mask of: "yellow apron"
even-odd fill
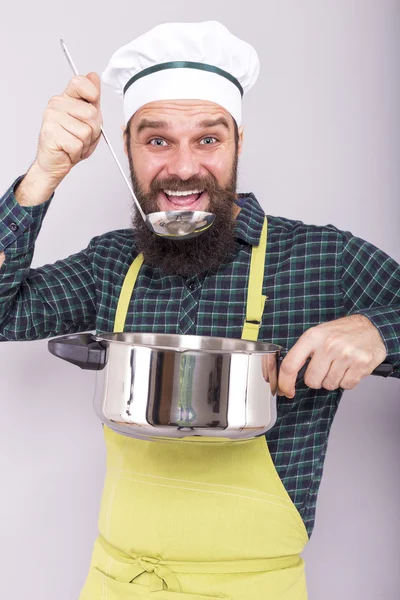
[[[104,431],[107,453],[107,469],[99,520],[99,536],[95,543],[89,574],[79,600],[127,600],[151,598],[155,600],[210,600],[217,598],[236,600],[307,600],[304,562],[299,556],[309,539],[303,521],[277,474],[264,436],[248,440],[216,442],[190,438],[165,442],[144,441],[117,434],[105,426]],[[246,317],[242,338],[256,340],[266,297],[262,293],[267,233],[267,223],[265,219],[260,245],[252,249]],[[140,255],[131,266],[125,279],[118,306],[114,331],[123,331],[128,307],[134,286],[143,259]]]

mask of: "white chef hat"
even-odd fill
[[[230,33],[228,29],[216,20],[197,23],[167,23],[159,25],[119,49],[114,53],[102,75],[102,80],[116,90],[117,94],[123,97],[125,124],[140,107],[152,101],[180,99],[208,100],[225,108],[233,117],[239,126],[241,122],[242,105],[242,97],[256,82],[259,71],[259,62],[257,54],[253,47]]]

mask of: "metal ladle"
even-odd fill
[[[149,229],[159,236],[169,238],[173,238],[177,240],[194,238],[201,234],[211,226],[215,219],[215,214],[202,211],[167,211],[145,214],[138,201],[132,187],[125,174],[111,145],[102,127],[101,132],[108,146],[130,192],[135,203],[136,207]],[[63,40],[59,39],[63,51],[75,75],[79,75],[70,55]]]

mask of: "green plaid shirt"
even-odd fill
[[[387,361],[397,366],[392,376],[400,379],[400,266],[382,251],[347,231],[341,231],[332,225],[323,226],[307,225],[302,222],[268,215],[268,238],[263,291],[268,296],[258,339],[281,345],[288,351],[309,327],[358,312],[368,317],[381,333],[387,349]],[[36,207],[22,208],[16,201],[13,190],[23,177],[18,178],[0,200],[0,250],[5,249],[6,260],[0,270],[0,340],[30,340],[95,329],[99,333],[112,331],[118,299],[126,272],[138,252],[135,246],[134,232],[131,228],[109,232],[93,238],[85,249],[53,264],[34,269],[30,268],[36,238],[53,196],[45,203]],[[252,193],[240,196],[241,211],[236,221],[236,249],[234,261],[221,265],[217,273],[203,272],[189,278],[163,275],[159,270],[142,265],[127,314],[126,331],[169,333],[240,338],[245,317],[247,287],[252,246],[258,244],[265,213]],[[321,479],[329,432],[343,391],[311,390],[300,381],[294,399],[278,398],[278,422],[266,435],[276,469],[311,534],[314,522],[317,493]]]

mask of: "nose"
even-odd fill
[[[169,177],[179,177],[182,181],[187,180],[191,177],[200,175],[201,167],[198,159],[193,151],[187,145],[181,144],[174,152],[172,156],[169,156],[168,163],[166,167],[166,170]]]

